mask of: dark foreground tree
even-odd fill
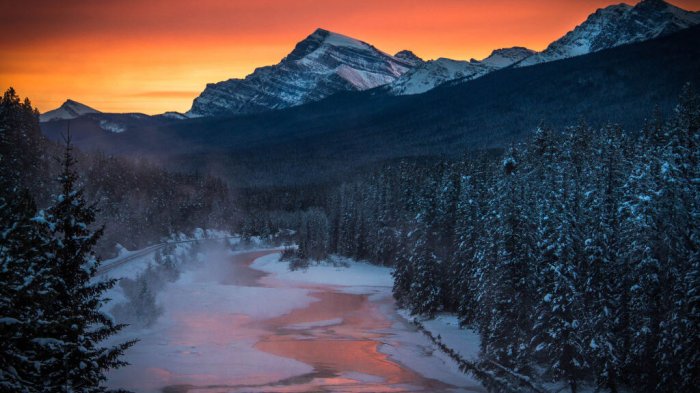
[[[11,196],[4,191],[0,197],[0,240],[0,391],[24,392],[35,391],[34,383],[40,381],[40,371],[35,365],[37,347],[33,341],[42,323],[46,300],[46,288],[50,254],[48,246],[50,242],[48,226],[36,220],[36,208],[29,192],[23,191]]]
[[[36,383],[40,381],[40,364],[36,364],[38,348],[32,339],[38,337],[38,330],[44,321],[49,269],[51,254],[50,245],[51,241],[49,228],[46,222],[38,218],[36,204],[27,189],[28,180],[21,174],[24,168],[28,177],[32,177],[39,166],[34,144],[36,113],[27,99],[23,104],[13,90],[9,89],[0,100],[0,391],[17,392],[38,391]]]
[[[90,229],[95,219],[96,208],[85,201],[82,189],[77,185],[78,177],[73,167],[75,163],[69,140],[63,158],[63,168],[59,180],[62,190],[56,197],[53,205],[47,210],[45,218],[49,223],[53,239],[51,246],[53,257],[50,276],[53,301],[47,311],[46,324],[43,331],[44,337],[36,338],[35,342],[42,347],[39,356],[42,367],[42,390],[56,392],[101,392],[107,389],[103,386],[106,371],[127,364],[119,358],[135,341],[130,341],[110,347],[102,347],[102,342],[119,331],[124,326],[114,324],[110,318],[99,310],[105,302],[104,293],[115,285],[116,280],[98,280],[96,276],[100,261],[92,250],[102,233],[102,229]]]
[[[45,162],[39,147],[44,143],[38,131],[38,115],[27,99],[23,103],[11,88],[3,95],[0,104],[0,392],[104,392],[105,370],[125,364],[118,358],[133,341],[106,348],[100,345],[121,328],[100,312],[105,291],[114,285],[114,280],[98,281],[96,275],[99,262],[92,251],[103,230],[92,231],[91,226],[95,219],[95,209],[84,201],[82,190],[78,188],[73,156],[69,144],[66,149],[59,181],[60,191],[48,209],[39,211],[32,194],[47,191],[37,178]]]

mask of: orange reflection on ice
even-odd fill
[[[343,372],[357,372],[384,377],[387,383],[391,384],[415,381],[415,374],[406,371],[393,362],[387,360],[387,356],[377,351],[377,342],[369,341],[317,340],[292,339],[283,341],[278,340],[261,342],[256,345],[258,349],[281,356],[292,358],[314,366],[318,371]]]
[[[324,387],[333,391],[332,386],[343,385],[345,390],[364,391],[363,387],[376,392],[389,392],[397,390],[397,385],[445,387],[439,382],[427,379],[392,361],[377,349],[380,343],[377,339],[383,335],[377,331],[390,327],[390,323],[368,299],[366,295],[358,295],[333,292],[332,288],[320,286],[315,288],[320,291],[312,295],[320,300],[305,308],[296,310],[286,315],[265,321],[262,325],[277,334],[266,336],[254,346],[258,349],[276,355],[294,359],[313,366],[321,378],[315,380],[314,385]],[[359,373],[380,378],[369,384],[346,377],[355,373]],[[404,386],[398,390],[406,390]]]

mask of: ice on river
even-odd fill
[[[396,311],[391,294],[391,269],[348,260],[348,266],[314,265],[305,270],[289,271],[287,262],[280,262],[278,250],[232,253],[200,256],[201,261],[183,272],[178,280],[165,286],[155,297],[165,311],[152,326],[146,329],[127,328],[115,341],[137,338],[141,341],[129,350],[124,358],[132,365],[110,372],[108,383],[112,388],[125,388],[137,392],[156,392],[168,387],[181,391],[306,391],[321,388],[330,391],[484,391],[474,380],[460,372],[452,360],[443,354]],[[136,261],[126,270],[131,277],[140,262],[144,270],[148,262]],[[117,287],[111,297],[120,298]]]

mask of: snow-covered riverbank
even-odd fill
[[[120,339],[140,338],[140,342],[127,352],[126,359],[132,365],[109,374],[110,386],[127,388],[139,392],[158,391],[166,386],[183,391],[209,389],[205,387],[218,386],[228,391],[302,391],[318,385],[330,390],[355,391],[384,388],[389,391],[480,391],[479,384],[459,370],[455,362],[442,352],[425,336],[396,311],[391,294],[392,279],[390,269],[352,261],[343,261],[345,266],[326,264],[313,265],[305,270],[289,271],[287,262],[279,262],[279,253],[274,250],[234,253],[219,251],[192,256],[197,260],[185,266],[179,278],[156,293],[156,301],[165,310],[152,326],[145,328],[129,328],[120,335]],[[441,318],[428,324],[439,330],[442,337],[459,334],[449,319]],[[139,263],[144,270],[148,261],[135,261],[122,273],[137,274]],[[355,352],[361,362],[376,366],[364,367],[338,354]],[[320,348],[313,347],[310,340],[318,341]],[[118,277],[120,273],[116,268],[110,275]],[[333,352],[334,345],[338,345],[338,352]]]

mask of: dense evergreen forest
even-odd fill
[[[197,227],[230,229],[236,225],[232,220],[237,215],[233,209],[232,194],[227,185],[220,179],[202,174],[169,172],[145,159],[108,156],[103,154],[74,151],[75,169],[80,176],[86,199],[97,205],[96,222],[107,225],[98,249],[103,256],[112,256],[115,244],[119,243],[129,249],[136,249],[158,241],[163,237],[175,232],[188,232]],[[0,171],[5,176],[13,176],[20,188],[27,189],[40,209],[45,207],[59,190],[59,183],[54,180],[61,170],[60,159],[64,146],[63,142],[51,142],[42,135],[38,120],[38,114],[28,100],[22,102],[14,90],[10,89],[3,95],[0,126],[2,130]],[[70,137],[70,123],[63,134],[66,139]]]
[[[50,358],[57,350],[76,354],[71,360],[78,370],[82,359],[75,350],[76,341],[34,342],[25,337],[39,337],[35,299],[44,299],[41,312],[57,313],[48,300],[60,293],[67,309],[81,308],[69,301],[73,290],[84,291],[93,310],[106,287],[89,286],[90,271],[76,274],[77,261],[96,260],[92,249],[109,256],[117,242],[134,249],[159,240],[162,236],[199,227],[233,229],[247,236],[270,236],[284,229],[294,230],[298,247],[291,257],[299,262],[320,260],[333,253],[395,267],[394,295],[399,305],[422,317],[447,312],[458,314],[462,324],[477,331],[481,338],[481,358],[469,367],[492,391],[546,391],[549,383],[564,384],[573,392],[593,382],[606,391],[693,392],[700,383],[700,162],[700,98],[686,86],[671,117],[655,112],[642,130],[624,130],[615,124],[594,130],[583,121],[562,131],[542,124],[526,142],[513,143],[500,151],[468,152],[459,161],[427,157],[389,161],[368,168],[342,182],[273,188],[234,188],[220,179],[201,174],[168,172],[146,161],[77,152],[43,138],[32,104],[8,89],[0,102],[0,155],[3,229],[2,264],[23,262],[22,268],[2,268],[3,302],[2,339],[2,354],[24,354],[0,359],[0,368],[22,365],[9,376],[81,381],[81,375],[66,376]],[[118,356],[130,343],[92,354],[98,360],[85,375],[98,392],[102,370],[119,365]],[[60,253],[72,270],[57,272],[48,267],[59,244],[51,239],[63,232],[75,235]],[[121,328],[95,314],[76,313],[64,318],[87,318],[105,327],[87,339],[96,342]],[[78,274],[71,286],[55,278]],[[35,359],[45,366],[34,372],[27,360]],[[72,196],[79,208],[73,211],[65,196]],[[39,282],[52,283],[45,292]]]
[[[642,131],[626,132],[614,124],[593,130],[583,122],[560,132],[541,125],[527,142],[510,145],[502,154],[472,153],[457,161],[407,161],[392,163],[326,191],[288,192],[286,198],[309,203],[321,199],[325,202],[293,215],[299,245],[297,259],[321,259],[330,252],[396,267],[394,293],[399,304],[417,315],[431,316],[441,311],[457,313],[465,326],[476,329],[481,337],[481,361],[473,367],[494,391],[538,390],[537,383],[565,382],[574,393],[581,382],[594,382],[613,393],[626,386],[636,391],[693,392],[700,384],[700,145],[700,101],[688,85],[682,93],[676,112],[667,119],[653,113]],[[290,215],[265,212],[251,215],[245,228],[258,234],[278,222],[289,223]],[[261,206],[270,201],[260,197]]]

